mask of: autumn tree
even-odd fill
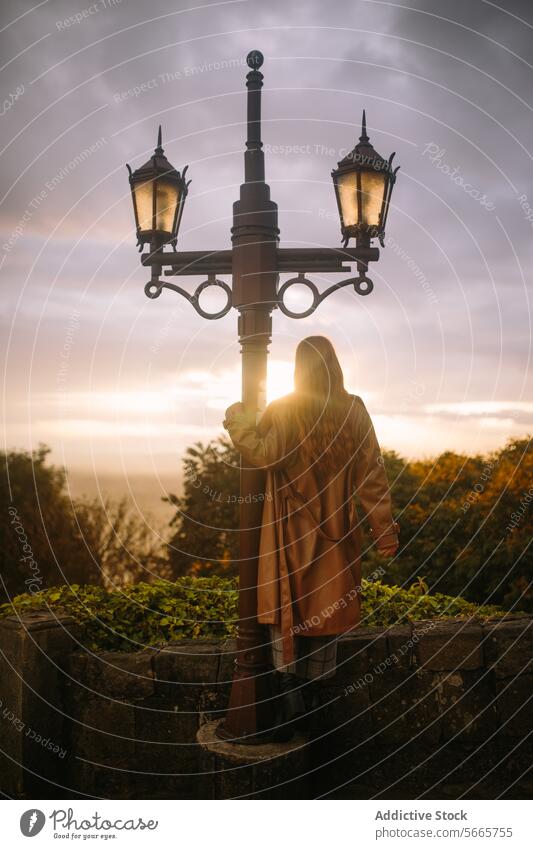
[[[406,464],[406,472],[410,477],[406,492],[401,476],[391,476],[393,501],[401,528],[401,550],[391,566],[391,584],[398,580],[406,584],[419,575],[425,577],[431,589],[477,601],[496,603],[531,610],[533,600],[531,590],[533,575],[532,537],[533,469],[533,448],[530,438],[510,442],[499,451],[473,457],[447,452],[433,459]]]
[[[524,609],[532,608],[531,586],[533,567],[532,551],[533,451],[530,439],[510,442],[499,451],[471,457],[453,452],[445,452],[435,458],[408,462],[393,451],[383,451],[383,457],[391,486],[394,513],[400,524],[401,551],[392,562],[384,561],[373,545],[367,523],[362,516],[363,573],[368,576],[378,565],[386,571],[381,580],[387,583],[409,585],[419,577],[424,577],[431,590],[464,597],[480,603],[489,602]],[[178,509],[171,524],[175,530],[170,542],[169,559],[176,574],[236,574],[238,511],[238,456],[228,440],[222,437],[206,446],[198,443],[187,451],[184,461],[185,482],[182,496],[169,496]]]
[[[84,551],[84,559],[90,559],[99,571],[101,582],[107,587],[123,586],[140,580],[149,581],[152,576],[173,578],[167,559],[164,539],[164,529],[154,524],[154,520],[138,514],[128,503],[127,497],[117,501],[110,499],[79,499],[72,502],[73,528],[74,539],[80,551]]]

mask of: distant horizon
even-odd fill
[[[172,493],[178,495],[182,494],[183,476],[181,461],[183,454],[177,460],[176,471],[156,472],[152,470],[128,472],[124,470],[106,471],[97,471],[93,468],[71,465],[66,470],[70,494],[74,499],[84,497],[91,499],[108,497],[115,501],[123,497],[145,517],[151,516],[158,521],[168,521],[176,511],[173,506],[162,501],[163,496]],[[400,456],[408,462],[419,460],[426,461],[436,458],[437,455],[421,455],[417,457]],[[49,446],[52,450],[49,456],[49,463],[59,465],[54,457],[53,446]],[[503,449],[509,440],[506,440],[492,450]],[[532,434],[526,434],[516,439],[532,439]],[[388,445],[382,445],[382,450],[396,450]],[[222,431],[217,435],[222,436],[226,432]],[[482,454],[489,452],[478,452]]]
[[[31,406],[46,409],[46,418],[28,421],[26,427],[17,426],[22,437],[10,443],[24,446],[23,431],[33,439],[33,447],[42,441],[51,447],[55,461],[69,468],[89,471],[93,469],[129,473],[167,473],[169,466],[176,468],[188,446],[197,441],[207,442],[224,434],[222,427],[225,409],[240,398],[240,371],[238,361],[232,369],[189,369],[156,382],[147,381],[136,388],[132,382],[115,390],[103,386],[97,390],[81,391],[62,389],[57,393],[47,393],[31,399]],[[524,438],[533,431],[533,402],[506,400],[430,400],[424,383],[403,382],[403,398],[391,386],[388,391],[353,389],[359,378],[352,358],[341,353],[347,390],[362,397],[371,415],[380,443],[408,459],[430,458],[448,450],[466,454],[483,454],[497,449],[510,439]],[[269,402],[293,391],[293,361],[270,359],[266,394]],[[5,436],[14,428],[8,421]]]
[[[407,461],[428,460],[448,451],[469,456],[497,451],[510,441],[532,438],[533,428],[520,431],[517,426],[507,430],[508,421],[516,422],[521,408],[520,404],[488,402],[479,406],[486,410],[486,415],[475,414],[469,402],[433,405],[433,410],[419,414],[415,417],[422,427],[437,426],[438,439],[433,437],[434,450],[428,446],[410,452],[408,446],[413,444],[413,438],[399,424],[411,421],[415,416],[407,417],[397,414],[373,413],[371,405],[367,403],[382,449],[394,451]],[[148,475],[154,472],[154,459],[164,463],[181,461],[188,447],[198,442],[206,444],[220,437],[229,436],[223,428],[209,427],[204,423],[195,428],[192,424],[188,440],[186,435],[187,429],[177,429],[182,447],[173,452],[151,450],[149,463],[143,467],[131,465],[131,475]],[[50,456],[55,463],[78,472],[88,473],[94,470],[98,460],[107,462],[105,473],[119,474],[128,465],[132,455],[125,451],[121,456],[120,464],[110,468],[106,452],[94,452],[94,462],[65,461],[65,454],[49,439],[36,437],[33,446],[29,447],[13,443],[4,447],[6,451],[36,450],[40,444],[45,444],[50,450]],[[503,422],[489,412],[491,403],[494,407],[493,412],[506,410],[509,418]],[[393,434],[396,429],[400,433],[399,445],[395,444],[383,434]],[[167,438],[172,429],[168,422],[164,427]],[[444,434],[448,435],[450,442],[439,442]],[[107,451],[115,447],[111,441],[106,446]],[[458,433],[449,436],[455,424]],[[92,419],[88,419],[86,427],[90,428]],[[162,475],[170,475],[167,469]],[[533,406],[525,403],[526,408]]]

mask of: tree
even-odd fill
[[[34,593],[64,583],[107,585],[121,585],[140,579],[149,580],[153,577],[171,577],[161,532],[153,529],[145,519],[128,508],[126,498],[118,502],[80,499],[72,501],[66,494],[64,472],[46,462],[50,449],[42,444],[34,452],[14,451],[1,454],[0,506],[4,520],[0,525],[1,566],[0,571],[2,602],[24,592]]]
[[[130,508],[126,496],[117,502],[110,499],[77,500],[72,503],[74,531],[75,538],[80,550],[85,549],[86,554],[99,570],[103,584],[108,587],[124,586],[140,580],[149,581],[151,576],[171,578],[171,574],[166,557],[166,551],[163,539],[163,529],[152,526],[154,521],[139,515]]]
[[[402,490],[401,475],[392,485],[393,502],[401,527],[401,550],[391,567],[390,583],[399,582],[408,584],[418,575],[424,576],[432,590],[462,596],[480,603],[491,602],[528,610],[532,609],[533,558],[531,549],[533,488],[533,446],[529,438],[509,442],[498,451],[482,456],[469,457],[448,452],[434,459],[410,463],[407,468],[411,478],[406,492]]]
[[[431,590],[457,596],[481,603],[494,603],[525,610],[532,609],[533,558],[531,553],[533,488],[533,448],[530,438],[510,442],[500,450],[486,455],[467,456],[448,451],[432,459],[408,462],[392,451],[384,451],[383,456],[391,487],[394,512],[400,524],[400,554],[388,564],[373,546],[366,521],[362,521],[363,572],[366,576],[379,566],[385,570],[384,583],[409,586],[419,577],[424,577]],[[187,451],[184,461],[185,482],[183,495],[168,498],[178,508],[171,524],[176,529],[169,546],[169,559],[176,574],[236,574],[237,539],[238,517],[238,456],[227,439],[221,438],[206,446],[198,443]]]
[[[65,479],[63,472],[45,463],[50,450],[46,445],[41,444],[34,452],[16,451],[1,454],[2,476],[0,483],[0,501],[4,520],[0,527],[0,543],[2,560],[1,573],[3,595],[8,598],[25,591],[34,592],[65,581],[67,577],[71,581],[99,582],[99,569],[80,555],[79,549],[74,540],[69,502],[64,493]]]
[[[170,494],[166,500],[176,506],[177,511],[171,522],[171,527],[176,530],[169,541],[168,556],[173,573],[177,575],[205,575],[215,573],[223,575],[233,575],[237,573],[237,567],[234,561],[237,556],[239,477],[239,456],[227,438],[222,437],[205,445],[199,442],[187,449],[183,462],[184,484],[182,497]]]
[[[127,501],[70,500],[66,494],[64,473],[46,462],[50,449],[41,444],[34,453],[11,451],[1,455],[0,507],[5,520],[0,524],[0,590],[3,601],[23,592],[33,593],[63,583],[94,584],[120,586],[157,577],[171,579],[183,575],[236,575],[239,501],[239,457],[227,438],[220,438],[206,445],[197,443],[184,454],[184,494],[166,499],[176,507],[169,544],[162,544],[163,530],[152,527],[147,519],[128,508]],[[533,536],[533,446],[530,438],[511,441],[497,452],[471,457],[448,452],[432,459],[408,462],[392,451],[383,452],[391,486],[394,511],[401,527],[399,555],[389,563],[380,558],[370,538],[366,522],[362,522],[363,566],[366,575],[379,564],[384,570],[383,583],[409,585],[422,576],[430,589],[482,603],[493,603],[524,610],[532,610],[533,555],[530,547]]]

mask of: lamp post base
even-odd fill
[[[225,719],[215,728],[215,734],[218,739],[225,742],[239,745],[250,746],[257,746],[276,742],[274,731],[269,730],[252,735],[248,735],[243,737],[235,737],[233,732],[226,725]]]
[[[202,725],[197,733],[197,741],[202,749],[203,771],[213,775],[213,798],[218,799],[249,798],[274,799],[308,799],[307,777],[309,768],[308,761],[308,743],[305,737],[298,735],[289,741],[281,743],[264,741],[252,747],[247,745],[245,740],[230,742],[221,737],[220,726],[224,723],[217,720]]]
[[[217,735],[221,739],[244,745],[256,745],[271,739],[276,727],[275,718],[276,698],[273,685],[273,671],[265,662],[264,630],[261,626],[253,626],[249,624],[241,629],[239,636],[236,662],[228,708],[225,718],[218,726]]]

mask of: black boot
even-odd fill
[[[298,723],[306,713],[306,707],[301,690],[301,682],[295,675],[288,673],[277,673],[277,707],[275,717],[275,724],[274,739],[278,742],[286,742],[292,738],[297,729]]]
[[[322,697],[321,681],[306,681],[302,689],[302,693],[306,710],[305,715],[299,718],[296,722],[297,729],[307,737],[312,738],[316,730],[320,725]]]
[[[319,681],[314,681],[314,680],[307,683],[303,689],[303,696],[307,713],[312,713],[320,707],[321,703],[321,685]]]

